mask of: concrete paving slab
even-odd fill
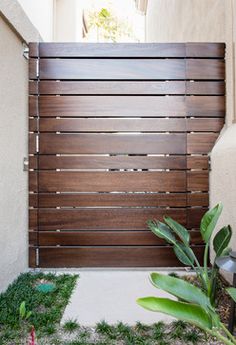
[[[173,297],[168,294],[154,287],[149,280],[149,274],[154,271],[140,270],[89,270],[80,272],[80,277],[71,298],[70,302],[66,308],[62,319],[62,323],[70,319],[76,319],[79,324],[83,326],[93,326],[97,323],[103,320],[111,324],[115,324],[120,321],[129,325],[133,325],[138,321],[147,324],[152,324],[159,321],[170,322],[174,319],[165,314],[147,311],[136,304],[136,299],[140,297],[150,296],[169,297]],[[179,274],[187,273],[182,271]]]

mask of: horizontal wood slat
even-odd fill
[[[172,209],[151,208],[147,209],[143,208],[103,208],[101,209],[89,208],[83,209],[75,209],[71,210],[59,209],[39,209],[38,220],[39,230],[73,230],[77,229],[84,230],[142,230],[147,229],[147,220],[156,218],[161,219],[165,214],[186,225],[186,213],[184,208]]]
[[[125,155],[111,156],[97,156],[93,155],[83,156],[67,156],[39,155],[39,169],[45,170],[49,169],[164,169],[181,170],[186,169],[186,157],[181,155],[177,156],[129,156]]]
[[[187,172],[187,190],[190,191],[208,191],[209,189],[209,175],[208,171],[189,171],[191,172]]]
[[[167,153],[172,154],[182,154],[186,153],[186,143],[184,134],[140,134],[134,135],[130,134],[81,134],[77,135],[73,134],[41,134],[39,152],[42,154],[54,154],[58,153],[65,154],[108,154],[144,154],[148,153],[159,154],[163,154]],[[193,147],[194,143],[190,146]]]
[[[39,57],[68,57],[72,58],[77,57],[90,57],[94,58],[107,57],[123,57],[162,57],[166,58],[177,57],[184,58],[182,57],[220,58],[224,58],[225,50],[225,43],[146,43],[145,45],[141,44],[117,43],[113,44],[109,43],[88,43],[84,44],[78,43],[43,43],[39,43]]]
[[[166,117],[183,117],[187,116],[206,117],[224,117],[225,113],[225,101],[224,96],[187,96],[185,105],[185,97],[181,96],[144,96],[142,97],[136,96],[63,96],[59,97],[55,96],[39,96],[39,110],[40,116],[45,117],[65,116],[70,117],[151,117],[155,116]],[[30,109],[30,115],[35,117],[36,107],[33,102],[36,97],[30,96],[32,106]]]
[[[186,62],[186,79],[207,80],[224,80],[225,76],[225,64],[224,60],[220,60],[198,59],[187,59]]]
[[[85,59],[58,59],[54,60],[50,59],[40,59],[39,69],[40,79],[56,79],[85,80],[142,80],[185,79],[185,60],[177,59],[152,59],[154,60],[146,59],[132,59],[134,60],[126,59]],[[219,79],[220,73],[217,71],[221,68],[216,66],[216,69],[212,71],[212,79]],[[191,66],[187,74],[191,75]],[[204,64],[203,69],[209,70]],[[215,74],[217,78],[213,78]],[[195,79],[190,77],[189,79]]]
[[[122,192],[127,191],[146,192],[159,192],[163,191],[182,192],[186,190],[185,172],[180,171],[172,172],[58,172],[44,171],[39,173],[39,192],[54,192],[58,191],[65,192],[107,192],[118,191]]]
[[[38,195],[31,194],[31,206],[37,207],[37,198],[38,200],[40,208],[67,207],[144,207],[185,207],[187,204],[187,195],[184,193],[156,193],[147,194],[141,193],[130,194],[116,193],[105,193],[95,194],[91,193],[75,194],[57,194],[53,193],[49,194],[41,193]],[[189,204],[190,204],[192,199],[190,197]]]
[[[39,263],[40,267],[49,267],[53,268],[60,267],[136,267],[170,267],[183,266],[178,260],[171,247],[152,247],[85,247],[75,248],[69,247],[65,248],[51,247],[40,247],[39,252]],[[197,246],[193,248],[200,262],[202,263],[203,257],[204,246]]]
[[[38,86],[36,82],[30,82],[30,94],[34,94],[47,95],[113,95],[146,95],[182,95],[186,94],[193,95],[225,95],[225,85],[224,81],[179,81],[144,81],[140,82],[124,81],[49,81],[41,80]]]
[[[190,154],[209,154],[212,149],[218,137],[218,133],[192,133],[187,135],[187,153]]]
[[[56,245],[64,246],[70,246],[72,242],[74,246],[112,246],[110,245],[119,246],[124,246],[128,244],[136,246],[160,245],[164,245],[167,243],[149,231],[82,231],[73,232],[69,231],[57,232],[48,231],[44,231],[39,233],[39,246],[58,246]],[[191,239],[193,244],[202,244],[203,242],[201,235],[199,231],[191,231],[190,233]],[[33,244],[35,240],[35,233],[31,232],[30,236]]]
[[[42,118],[39,123],[39,130],[42,132],[59,132],[57,131],[66,132],[141,132],[164,132],[168,131],[175,132],[193,131],[208,132],[219,132],[223,126],[224,122],[222,118],[197,119],[171,118],[141,118],[137,119],[133,118],[99,118],[101,119],[93,118],[75,118],[71,119],[59,118],[60,119],[52,118]],[[37,131],[37,121],[34,119],[30,119],[30,131]]]
[[[34,59],[30,58],[29,61],[29,79],[37,79],[37,71],[38,69],[37,64],[38,60],[33,58]]]
[[[93,118],[65,119],[44,118],[40,120],[40,131],[45,132],[61,131],[64,132],[132,132],[160,132],[171,131],[176,132],[180,131],[185,131],[186,127],[186,123],[185,119],[165,119],[141,118],[137,119],[133,118],[99,118],[101,119]]]

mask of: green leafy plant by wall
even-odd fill
[[[230,250],[228,246],[232,236],[232,230],[230,225],[225,226],[222,228],[213,236],[214,230],[223,208],[220,203],[213,208],[206,212],[203,217],[200,224],[200,233],[205,244],[204,255],[204,259],[203,268],[200,264],[198,259],[190,245],[191,241],[190,232],[183,226],[171,218],[169,217],[164,217],[164,222],[153,220],[148,220],[148,226],[153,233],[159,237],[166,240],[169,244],[173,245],[173,249],[177,257],[181,263],[192,268],[197,274],[203,290],[209,298],[213,306],[215,302],[215,298],[217,282],[217,278],[219,270],[214,260],[211,268],[208,268],[210,243],[212,241],[215,254],[215,259],[221,256],[228,254]]]

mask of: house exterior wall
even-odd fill
[[[231,224],[233,228],[233,236],[231,244],[232,248],[236,251],[236,157],[236,146],[235,101],[235,70],[235,41],[236,33],[234,24],[236,21],[236,0],[230,0],[148,0],[146,23],[146,42],[226,42],[226,124],[220,136],[211,153],[210,192],[210,205],[213,206],[219,202],[223,203],[224,209],[218,225],[218,230],[222,225]],[[214,255],[212,250],[211,257]]]
[[[30,20],[37,29],[42,37],[44,41],[53,41],[53,35],[54,5],[54,0],[18,0],[18,1]]]
[[[27,235],[28,223],[28,185],[27,172],[23,172],[23,157],[27,157],[28,147],[28,140],[27,136],[28,128],[28,62],[23,56],[23,47],[22,43],[28,39],[36,41],[41,38],[38,33],[29,21],[16,1],[12,0],[7,1],[2,0],[0,6],[0,100],[1,98],[0,107],[0,265],[1,269],[0,280],[0,292],[4,290],[19,274],[28,269],[28,239]]]

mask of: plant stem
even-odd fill
[[[220,322],[220,325],[222,329],[225,333],[234,343],[235,345],[236,343],[236,339],[235,338],[229,331],[222,322],[221,324]]]
[[[220,340],[226,345],[235,345],[235,342],[233,342],[227,338],[222,335],[219,331],[212,331],[208,330],[207,332],[214,337],[215,337],[219,340]]]
[[[208,259],[209,247],[209,243],[206,243],[204,253],[204,267],[205,275],[206,283],[208,290],[207,292],[209,293],[209,284],[208,269]]]

